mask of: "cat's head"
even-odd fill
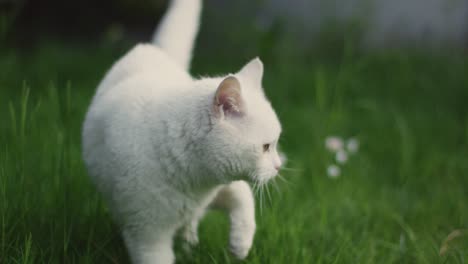
[[[218,85],[212,101],[212,109],[214,124],[213,147],[217,149],[213,151],[223,171],[231,175],[245,175],[252,181],[263,183],[277,175],[282,163],[277,150],[278,142],[281,132],[281,125],[270,103],[267,99],[262,88],[263,65],[259,58],[255,58],[243,67],[238,73],[227,76]]]

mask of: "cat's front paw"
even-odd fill
[[[246,258],[252,246],[253,240],[254,228],[249,229],[251,230],[243,230],[243,232],[241,232],[231,233],[229,249],[232,254],[237,258],[241,260]]]
[[[183,243],[183,248],[185,252],[190,254],[192,252],[192,248],[199,244],[199,240],[198,235],[196,230],[192,229],[193,228],[186,227],[183,232],[182,235],[182,237],[185,243]]]
[[[187,243],[187,244],[191,246],[195,246],[198,245],[199,241],[197,230],[193,228],[189,227],[187,227],[186,229],[185,227],[183,234],[183,238]]]
[[[252,245],[250,242],[250,244],[244,243],[230,243],[229,251],[238,259],[241,260],[245,259],[248,255],[249,252]]]

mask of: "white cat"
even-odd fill
[[[230,218],[230,250],[237,258],[244,259],[251,248],[255,230],[254,201],[251,189],[246,181],[263,184],[276,175],[282,165],[276,149],[281,127],[276,115],[262,90],[263,64],[258,58],[251,61],[237,73],[217,78],[193,79],[188,72],[194,42],[198,29],[201,0],[173,0],[166,15],[155,34],[154,43],[138,45],[114,65],[99,86],[87,114],[83,129],[83,157],[92,179],[105,198],[116,220],[120,224],[126,245],[133,263],[167,264],[175,262],[172,247],[174,234],[179,230],[187,241],[192,244],[198,243],[197,230],[198,223],[208,207],[226,209]]]

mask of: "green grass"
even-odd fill
[[[281,144],[291,160],[282,174],[288,183],[277,180],[277,188],[270,186],[271,199],[265,198],[262,212],[257,208],[257,231],[253,248],[245,263],[468,263],[468,98],[468,57],[434,55],[411,52],[389,52],[364,55],[348,54],[332,58],[311,52],[301,58],[275,55],[273,51],[266,58],[265,89],[282,121],[284,133]],[[81,46],[52,42],[30,51],[7,49],[0,52],[0,263],[129,263],[124,246],[105,206],[89,181],[81,159],[80,146],[80,129],[86,109],[97,83],[107,69],[126,49],[105,46]],[[201,243],[189,254],[183,252],[180,242],[175,248],[179,263],[238,263],[226,251],[228,224],[223,214],[214,212],[207,215],[200,228]],[[356,136],[361,142],[361,149],[342,169],[342,175],[337,180],[326,177],[326,167],[333,162],[333,156],[324,149],[324,140],[327,135]],[[239,58],[198,55],[195,59],[195,74],[217,73],[236,70],[250,54],[244,54]],[[447,243],[448,247],[442,256],[438,253],[446,237],[455,230],[462,230],[461,234]]]

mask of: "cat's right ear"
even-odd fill
[[[240,83],[237,78],[233,76],[229,76],[222,81],[218,87],[214,97],[213,108],[216,117],[220,118],[229,117],[241,117],[244,113],[244,105],[241,94],[241,90]]]

